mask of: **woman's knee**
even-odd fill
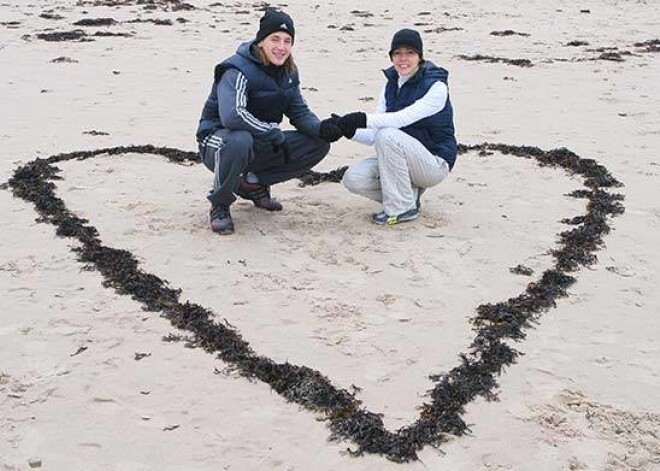
[[[357,186],[357,181],[353,167],[349,167],[345,172],[342,178],[342,185],[348,190],[353,193],[356,193]]]
[[[381,128],[376,132],[375,139],[374,143],[376,147],[380,147],[388,145],[395,141],[398,134],[402,132],[398,129],[394,128]]]
[[[342,178],[342,185],[348,190],[353,193],[362,194],[366,188],[373,186],[375,176],[371,176],[371,172],[366,171],[365,165],[357,164],[349,167],[345,172]]]

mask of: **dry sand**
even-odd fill
[[[52,225],[35,222],[35,207],[0,190],[2,238],[0,242],[0,469],[5,470],[389,470],[655,470],[660,469],[660,293],[659,227],[660,63],[657,50],[634,45],[657,38],[660,12],[654,1],[460,2],[330,2],[289,1],[286,8],[297,24],[295,52],[308,102],[319,116],[373,108],[383,77],[389,38],[399,27],[416,25],[422,31],[428,58],[448,68],[459,142],[469,144],[487,142],[567,149],[603,164],[623,185],[626,213],[614,219],[596,263],[575,273],[578,281],[516,348],[525,354],[500,377],[499,402],[471,401],[463,417],[472,433],[420,451],[419,461],[397,465],[378,455],[350,456],[351,441],[333,442],[323,416],[288,402],[263,383],[247,381],[210,354],[161,339],[175,331],[166,319],[104,286],[99,272],[82,270],[69,239],[57,237]],[[181,298],[205,306],[235,327],[259,354],[319,370],[338,387],[353,391],[367,409],[381,414],[390,431],[414,421],[432,383],[428,376],[452,369],[474,336],[469,321],[478,305],[517,296],[533,278],[510,273],[519,263],[539,274],[550,267],[561,219],[584,212],[584,201],[565,195],[582,187],[581,179],[525,159],[469,152],[461,156],[448,181],[424,194],[423,217],[402,227],[373,227],[367,216],[379,208],[332,183],[302,188],[294,180],[273,189],[286,208],[282,214],[267,214],[242,201],[235,204],[236,235],[219,238],[208,229],[205,193],[212,175],[200,165],[174,165],[159,157],[131,153],[63,163],[57,190],[70,209],[96,226],[105,244],[133,252],[143,268],[182,290]],[[177,2],[96,1],[4,1],[0,5],[0,143],[0,182],[6,182],[21,163],[59,153],[144,143],[194,151],[194,132],[214,64],[254,34],[261,4],[189,0],[194,9],[177,9]],[[370,154],[368,147],[341,140],[316,170],[329,171]],[[92,41],[45,41],[38,35],[79,29]],[[460,58],[480,55],[503,59],[528,59],[532,67]],[[74,26],[74,21],[112,17],[110,26]],[[126,36],[93,36],[98,32],[122,33]]]

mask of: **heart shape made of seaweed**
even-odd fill
[[[459,354],[461,363],[446,373],[431,376],[435,385],[429,393],[430,401],[420,407],[419,419],[393,432],[385,429],[381,416],[362,408],[354,393],[336,387],[321,373],[309,367],[277,362],[256,353],[233,326],[215,321],[213,311],[196,304],[179,300],[180,291],[170,287],[166,281],[141,269],[135,256],[128,251],[104,246],[96,228],[74,214],[56,194],[54,180],[61,180],[56,163],[74,159],[83,160],[105,154],[141,153],[161,155],[176,163],[200,162],[197,153],[150,145],[108,148],[55,155],[45,159],[37,159],[19,167],[6,185],[14,195],[34,204],[40,221],[55,224],[57,235],[78,240],[80,245],[72,249],[87,267],[98,270],[104,278],[103,284],[142,303],[145,309],[159,312],[177,328],[191,332],[193,345],[216,355],[242,375],[264,382],[284,398],[326,416],[333,439],[349,439],[357,445],[356,454],[377,453],[399,462],[417,459],[417,452],[426,445],[440,445],[448,435],[462,435],[468,428],[461,417],[467,404],[478,396],[493,400],[497,386],[496,377],[504,367],[513,364],[520,353],[503,341],[508,339],[518,341],[525,337],[524,329],[555,305],[557,299],[566,296],[567,290],[576,280],[570,273],[596,262],[595,252],[603,246],[603,238],[610,230],[608,219],[624,212],[623,195],[610,193],[604,189],[623,186],[603,167],[590,159],[584,159],[564,148],[544,151],[535,147],[485,143],[471,146],[459,145],[459,152],[499,153],[536,160],[539,165],[565,169],[569,174],[583,176],[584,188],[568,195],[588,200],[586,214],[561,221],[574,228],[558,234],[558,246],[552,250],[554,265],[528,284],[522,293],[505,301],[479,305],[471,320],[476,334],[467,352]],[[343,169],[327,173],[309,172],[301,177],[304,186],[325,181],[340,181]]]

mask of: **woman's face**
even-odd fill
[[[419,54],[415,50],[405,47],[401,47],[393,50],[391,59],[396,71],[400,75],[408,75],[418,67],[421,59]]]
[[[270,64],[277,66],[282,66],[290,56],[293,43],[293,39],[288,33],[282,32],[274,32],[262,40],[258,45],[264,52]]]

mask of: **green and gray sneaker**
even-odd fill
[[[398,215],[394,215],[390,216],[385,211],[378,213],[372,215],[372,222],[379,225],[393,225],[414,220],[418,218],[420,214],[419,210],[416,207]]]

